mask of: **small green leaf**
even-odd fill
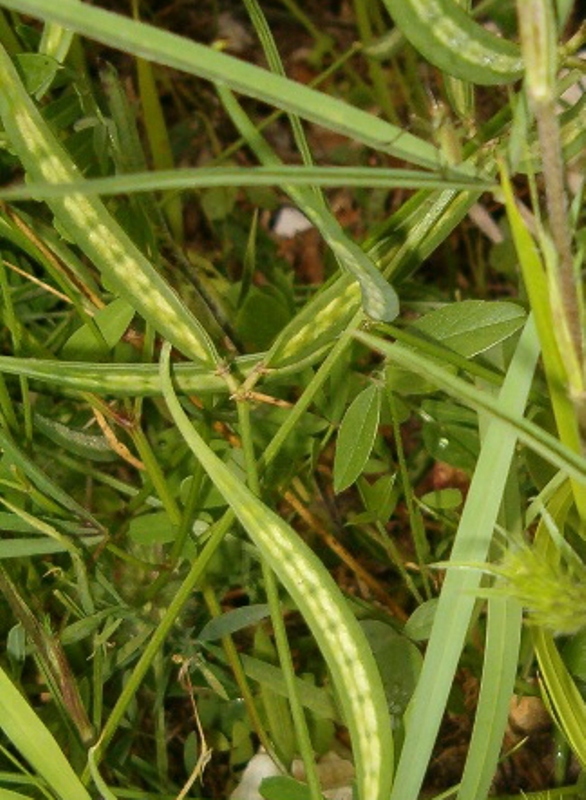
[[[415,645],[405,636],[397,632],[393,627],[379,620],[365,620],[360,623],[373,650],[374,655],[380,670],[390,712],[394,717],[399,718],[405,711],[417,683],[423,659],[421,654]]]
[[[373,384],[361,392],[350,405],[341,423],[339,432],[333,471],[335,492],[339,493],[351,485],[357,478],[363,470],[370,455],[379,423],[381,400],[381,393],[378,386]]]
[[[253,285],[248,292],[242,304],[237,313],[235,326],[241,338],[246,344],[250,350],[263,350],[268,348],[291,317],[291,313],[286,301],[281,292],[273,286],[259,288]]]
[[[382,476],[372,485],[365,479],[360,481],[358,487],[361,493],[366,510],[366,512],[353,518],[353,523],[357,524],[361,521],[377,521],[383,524],[387,523],[395,507],[401,491],[396,485],[396,473],[390,473]]]
[[[296,678],[296,688],[301,704],[319,719],[333,720],[337,723],[341,723],[341,716],[327,687],[315,686],[306,679]],[[269,686],[273,691],[286,697],[287,690],[281,669],[260,659],[242,653],[241,658],[244,670],[248,677],[257,682]],[[206,643],[206,648],[216,655],[217,651]]]
[[[431,312],[422,317],[414,323],[413,328],[438,341],[466,358],[471,358],[487,350],[512,335],[524,325],[527,313],[518,305],[508,302],[489,302],[478,300],[468,300],[460,303],[453,303]]]
[[[124,299],[118,298],[95,314],[92,325],[86,324],[79,328],[67,341],[62,348],[61,355],[65,360],[76,360],[85,361],[105,356],[109,350],[118,343],[128,327],[135,313],[134,309]]]
[[[431,508],[442,511],[455,509],[461,506],[463,501],[462,492],[456,488],[447,488],[427,493],[420,498],[421,503]]]
[[[58,61],[48,55],[36,53],[21,53],[16,56],[16,61],[23,78],[24,84],[29,94],[34,95],[42,95],[51,84],[57,72],[61,67]]]
[[[138,544],[150,546],[169,543],[174,540],[176,533],[176,529],[166,512],[160,511],[146,514],[133,518],[129,524],[128,533],[129,537]]]
[[[234,633],[250,625],[252,625],[269,616],[269,608],[267,604],[253,604],[248,606],[235,609],[213,619],[204,626],[197,637],[199,641],[212,641]]]
[[[262,783],[259,790],[262,797],[266,800],[312,800],[312,795],[307,785],[299,782],[288,776],[278,776],[266,778]]]
[[[219,222],[225,220],[232,211],[237,197],[238,190],[233,187],[214,187],[202,192],[201,199],[201,205],[204,213],[210,222]]]
[[[472,474],[478,455],[480,444],[478,432],[477,415],[469,409],[445,401],[428,399],[421,406],[423,419],[422,436],[424,445],[429,454],[435,459]]]
[[[425,641],[430,637],[436,613],[438,602],[438,598],[432,598],[416,608],[407,621],[404,627],[404,634],[414,641]]]
[[[50,418],[35,413],[34,419],[35,427],[56,445],[77,456],[95,461],[108,462],[116,460],[118,456],[112,449],[103,435],[93,435],[79,429],[70,427]]]
[[[26,633],[22,623],[18,623],[10,629],[6,638],[6,652],[12,664],[18,665],[23,663],[27,655],[26,638]]]
[[[123,607],[116,608],[111,606],[89,616],[79,619],[67,626],[61,631],[60,638],[61,643],[66,646],[75,644],[94,634],[104,625],[110,626],[114,629],[118,627],[124,617],[131,617],[131,612],[127,612]]]

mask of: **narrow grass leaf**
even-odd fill
[[[90,796],[50,732],[0,667],[0,725],[7,737],[51,788],[55,795],[65,800],[90,800]]]
[[[101,795],[102,800],[117,800],[117,797],[112,792],[101,776],[95,756],[94,748],[90,748],[88,754],[88,763],[91,775],[94,782]]]
[[[34,414],[34,427],[41,432],[57,446],[81,458],[93,461],[108,462],[115,461],[118,457],[104,436],[89,434],[82,430],[70,427],[51,418],[38,414]]]
[[[32,800],[31,796],[15,792],[4,788],[0,788],[0,800]]]
[[[354,332],[354,337],[389,357],[391,361],[423,376],[464,404],[476,409],[485,411],[494,418],[499,420],[523,442],[558,468],[565,470],[569,476],[582,483],[586,483],[586,459],[572,451],[553,436],[519,414],[513,413],[514,405],[500,402],[472,385],[448,372],[445,368],[416,352],[395,343],[389,343],[363,332]]]
[[[435,613],[432,630],[420,678],[409,711],[406,736],[390,800],[414,800],[418,797],[446,705],[476,599],[475,595],[481,579],[481,572],[472,570],[448,570]],[[492,419],[489,424],[461,518],[450,558],[456,563],[481,562],[486,560],[516,445],[516,438],[511,428],[498,419]],[[497,402],[518,414],[522,413],[528,396],[539,352],[534,326],[529,320],[519,341]]]
[[[68,552],[70,548],[68,543],[66,544],[53,540],[42,537],[25,537],[27,538],[9,539],[3,538],[0,542],[0,560],[18,558],[28,558],[37,556],[63,552]],[[94,536],[81,539],[85,547],[93,547],[103,542],[103,536]]]
[[[338,99],[191,40],[117,14],[73,0],[62,0],[57,4],[48,5],[44,0],[2,0],[3,7],[33,15],[41,19],[54,21],[83,35],[124,51],[207,79],[290,112],[403,160],[428,168],[437,169],[442,164],[441,155],[434,146],[404,130]],[[470,174],[469,170],[460,168],[454,174]]]
[[[71,362],[48,359],[22,358],[0,355],[0,372],[24,377],[57,386],[62,390],[76,392],[91,392],[97,394],[130,397],[143,397],[161,395],[162,391],[158,364],[79,362]],[[183,394],[226,394],[229,390],[225,380],[214,369],[198,364],[184,364],[176,365],[174,376],[177,391]],[[235,360],[235,368],[244,376],[257,365],[262,354],[241,356]],[[273,374],[277,377],[276,369]]]
[[[338,493],[349,487],[360,475],[370,455],[378,427],[380,415],[381,401],[381,390],[375,383],[362,391],[352,402],[342,420],[339,431],[333,469],[334,491]]]
[[[334,215],[312,188],[285,186],[283,188],[318,230],[334,254],[342,269],[348,271],[360,285],[365,312],[374,319],[390,322],[399,314],[399,302],[396,292],[385,279],[365,251],[348,236]],[[264,165],[277,165],[280,160],[268,143],[261,135],[232,93],[224,86],[219,85],[217,90],[225,109],[249,146]]]
[[[525,286],[534,316],[540,340],[547,384],[560,441],[576,453],[582,453],[582,435],[573,401],[569,378],[555,333],[556,323],[552,301],[544,264],[537,246],[518,209],[509,175],[505,165],[501,163],[501,180],[507,214]],[[586,493],[583,487],[572,481],[575,502],[582,520],[586,520]]]
[[[522,608],[515,598],[492,596],[488,599],[487,631],[481,687],[476,712],[474,726],[464,772],[458,795],[458,800],[474,800],[488,796],[500,752],[516,675],[522,626]]]
[[[172,169],[174,165],[174,158],[171,143],[155,78],[152,62],[137,57],[136,64],[140,97],[143,114],[143,120],[149,144],[155,170]],[[164,212],[168,222],[171,232],[178,243],[182,243],[184,239],[183,232],[183,215],[182,198],[173,193],[168,193],[163,199]]]
[[[50,56],[62,64],[69,53],[74,36],[73,32],[60,26],[49,23],[44,25],[40,43],[39,44],[39,52]]]
[[[23,522],[30,525],[34,529],[45,535],[59,544],[72,555],[80,555],[79,551],[76,545],[52,525],[22,509],[3,498],[0,498],[0,503],[7,508],[14,512],[14,514],[22,518]]]
[[[533,640],[548,704],[553,717],[565,736],[570,746],[583,767],[586,768],[586,744],[584,740],[584,730],[586,730],[586,705],[582,696],[563,661],[556,647],[553,635],[541,628],[536,628],[533,632]]]
[[[129,194],[162,190],[179,190],[192,191],[198,188],[290,185],[356,188],[461,189],[491,190],[495,188],[495,182],[480,178],[459,178],[415,170],[388,168],[345,166],[308,166],[283,164],[279,166],[235,167],[203,167],[195,169],[185,168],[147,172],[136,172],[69,182],[51,184],[36,182],[0,187],[0,199],[10,201],[34,198],[45,199],[66,196],[73,193],[102,195]]]
[[[0,430],[0,448],[4,451],[5,457],[14,463],[30,480],[37,488],[62,506],[81,518],[89,521],[97,530],[101,527],[93,515],[77,502],[32,461],[12,440],[6,433]]]
[[[265,604],[253,604],[248,606],[235,609],[220,616],[213,619],[204,626],[197,636],[198,641],[206,642],[215,640],[232,634],[244,628],[257,623],[270,615],[269,605]]]
[[[437,248],[465,216],[469,208],[480,197],[474,192],[445,192],[430,194],[422,191],[405,204],[400,211],[391,216],[385,228],[366,251],[385,276],[396,275],[404,278],[414,267],[414,257],[418,264]],[[315,358],[327,347],[351,324],[356,327],[360,320],[357,315],[360,297],[358,286],[350,280],[350,276],[344,274],[316,294],[281,332],[266,356],[265,365],[284,367]]]

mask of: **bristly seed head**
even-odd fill
[[[558,635],[571,635],[586,626],[586,565],[573,558],[571,563],[557,552],[546,554],[534,547],[525,544],[506,555],[502,564],[495,570],[507,581],[503,591],[517,598],[527,611],[529,624],[540,625]]]

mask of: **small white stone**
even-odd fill
[[[267,753],[262,752],[256,754],[249,762],[245,769],[239,784],[230,796],[230,800],[264,800],[258,791],[261,783],[265,778],[283,775],[281,770],[270,757]]]
[[[299,210],[292,206],[284,206],[277,211],[271,226],[271,230],[274,235],[280,238],[292,238],[296,235],[311,229],[313,226],[309,219]]]

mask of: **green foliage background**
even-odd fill
[[[0,672],[0,798],[33,797],[227,797],[259,742],[286,771],[300,753],[308,784],[282,778],[262,788],[266,797],[321,797],[314,759],[335,746],[337,731],[348,728],[360,800],[414,800],[425,790],[466,800],[487,797],[497,769],[512,694],[540,694],[556,725],[551,797],[579,797],[586,760],[582,613],[586,462],[584,458],[583,179],[586,111],[580,50],[585,36],[571,3],[548,0],[471,4],[451,0],[353,3],[356,45],[334,40],[294,3],[284,4],[309,38],[317,88],[289,79],[281,58],[280,27],[257,0],[242,4],[267,67],[226,54],[220,41],[203,43],[166,31],[149,3],[114,12],[74,0],[3,0],[0,4],[0,312],[2,320],[0,367],[0,590],[2,597]],[[322,243],[323,279],[306,283],[283,258],[261,220],[286,199],[304,212]],[[434,784],[432,757],[443,719],[459,707],[453,678],[467,668],[477,686],[466,759],[452,787]],[[333,214],[333,189],[352,191],[362,231],[351,233]],[[316,124],[337,138],[330,158],[314,152]],[[274,126],[285,128],[294,155],[285,164]],[[340,561],[354,578],[333,581]],[[500,26],[501,38],[485,29],[484,20]]]

